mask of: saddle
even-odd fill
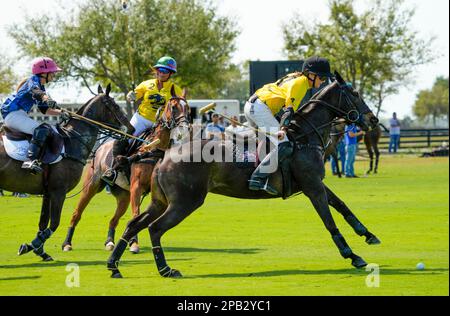
[[[9,157],[15,160],[24,162],[28,160],[27,154],[32,135],[24,133],[3,125],[2,130],[3,130],[2,137],[4,148]],[[45,145],[45,152],[42,159],[42,164],[54,164],[60,162],[63,158],[65,152],[64,139],[57,131],[56,128],[48,126],[51,131],[51,135],[48,138]]]

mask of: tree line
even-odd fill
[[[173,57],[180,63],[180,73],[174,78],[177,83],[188,88],[190,98],[207,98],[230,97],[246,100],[249,92],[248,73],[243,65],[235,65],[230,61],[236,48],[236,40],[240,32],[235,21],[231,18],[217,15],[217,7],[207,0],[130,0],[126,11],[121,5],[123,1],[113,0],[80,1],[78,9],[69,16],[61,17],[48,16],[28,17],[25,23],[13,25],[9,30],[9,34],[16,42],[22,55],[30,57],[45,55],[55,58],[64,69],[63,79],[81,81],[87,88],[98,83],[112,82],[117,92],[123,97],[136,85],[149,78],[149,70],[152,63],[165,54]],[[333,67],[341,72],[375,110],[377,115],[384,111],[384,100],[412,82],[416,67],[429,63],[439,57],[433,50],[434,38],[423,39],[410,27],[415,10],[405,8],[404,0],[374,0],[364,12],[356,12],[354,0],[329,0],[330,17],[326,23],[310,22],[314,20],[294,14],[281,29],[284,40],[284,52],[288,59],[301,59],[313,55],[319,55],[329,58]],[[413,113],[420,119],[448,115],[448,78],[446,87],[438,78],[438,87],[419,94]],[[16,79],[10,68],[11,64],[0,61],[0,95],[11,89]],[[447,96],[435,96],[446,92]],[[439,110],[430,104],[438,104]],[[128,113],[133,110],[129,104]]]

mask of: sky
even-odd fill
[[[282,24],[286,22],[296,14],[299,19],[307,19],[313,21],[326,22],[328,18],[328,0],[211,0],[218,8],[218,14],[233,17],[241,32],[236,43],[237,49],[233,56],[232,62],[238,63],[247,60],[284,60],[283,47]],[[384,106],[386,112],[380,116],[388,117],[393,112],[397,112],[400,118],[412,114],[412,109],[417,93],[421,90],[431,88],[437,76],[449,76],[449,0],[406,0],[405,7],[417,9],[411,24],[412,29],[417,32],[420,38],[436,37],[434,48],[442,57],[431,64],[418,67],[415,71],[415,80],[406,88],[401,89],[398,94],[387,99]],[[38,14],[43,11],[47,13],[52,12],[64,14],[72,10],[75,0],[2,0],[0,12],[0,52],[12,56],[16,55],[15,41],[7,36],[7,27],[13,23],[24,21],[25,13]],[[57,89],[51,93],[56,100],[85,102],[90,95],[86,88],[78,92],[72,92],[67,95],[67,90]],[[27,72],[29,60],[19,60],[12,65],[18,73],[23,74]],[[358,0],[356,9],[361,10],[367,7],[370,0]]]

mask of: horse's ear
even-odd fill
[[[346,85],[346,82],[345,81],[339,73],[340,72],[336,71],[334,72],[335,76],[336,79],[340,85]]]
[[[102,87],[99,83],[98,88],[98,94],[103,94],[104,92]]]
[[[182,93],[182,98],[186,100],[187,98],[187,94],[188,92],[186,88],[183,88]]]
[[[111,84],[110,82],[107,86],[105,94],[107,95],[105,96],[109,96],[109,95],[111,91]]]
[[[171,94],[172,98],[176,98],[177,96],[175,92],[175,85],[172,85],[171,90]]]

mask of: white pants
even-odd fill
[[[280,124],[275,118],[268,106],[258,99],[254,103],[246,102],[244,109],[244,113],[246,117],[250,124],[257,127],[263,131],[268,132],[274,134],[280,130]],[[267,136],[273,144],[276,145],[280,143],[288,141],[287,135],[281,142],[276,136]]]
[[[26,112],[22,110],[18,110],[12,112],[7,115],[4,121],[4,124],[8,127],[19,131],[28,134],[33,135],[34,131],[40,124],[34,120],[30,118]]]
[[[133,136],[138,136],[147,129],[152,128],[154,124],[155,123],[147,119],[142,116],[137,112],[133,115],[133,116],[130,122],[130,123],[135,129],[135,133],[134,131]]]

